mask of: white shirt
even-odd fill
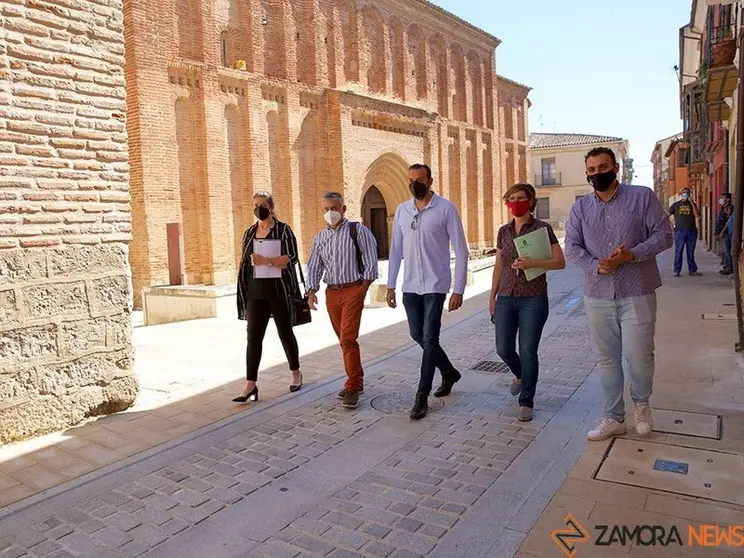
[[[403,287],[403,293],[427,294],[432,293],[448,293],[452,284],[452,274],[450,264],[450,243],[454,248],[456,259],[455,268],[454,293],[463,295],[467,280],[468,247],[461,220],[454,204],[434,193],[429,204],[419,212],[413,199],[401,204],[396,210],[393,228],[393,233],[388,272],[388,288],[395,289],[401,261],[405,259]]]

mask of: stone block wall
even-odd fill
[[[131,315],[131,282],[128,259],[131,224],[124,73],[124,48],[122,0],[67,0],[63,3],[26,0],[3,0],[0,4],[0,444],[76,424],[88,417],[122,410],[134,403],[138,385],[132,371]]]

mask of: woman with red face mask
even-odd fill
[[[529,184],[516,184],[507,191],[503,198],[512,219],[498,231],[497,250],[489,303],[489,308],[495,328],[497,353],[515,376],[509,390],[513,396],[519,396],[519,408],[518,419],[523,422],[532,420],[534,403],[539,370],[538,348],[543,328],[549,315],[549,308],[546,273],[528,281],[524,271],[531,269],[556,270],[565,268],[564,255],[552,228],[549,224],[534,218],[531,213],[536,205],[536,195],[534,187]],[[551,247],[552,256],[546,259],[519,258],[514,240],[541,228],[546,228]],[[516,349],[517,336],[519,334],[519,353]]]

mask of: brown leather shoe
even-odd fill
[[[348,409],[355,409],[358,407],[359,397],[359,392],[345,392],[345,395],[343,399],[342,406]]]
[[[345,389],[343,389],[337,393],[337,398],[343,400],[346,396],[347,393]],[[364,388],[362,387],[359,391],[358,393],[360,394],[364,393]]]

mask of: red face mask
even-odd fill
[[[521,217],[528,213],[530,209],[531,204],[531,200],[519,200],[517,201],[511,201],[507,202],[507,206],[511,214],[516,217]]]

